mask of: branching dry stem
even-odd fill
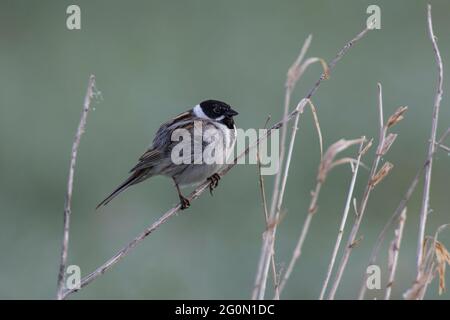
[[[83,108],[80,121],[77,130],[72,147],[67,187],[64,210],[63,235],[60,263],[57,286],[57,299],[60,300],[64,297],[64,290],[65,274],[66,270],[68,253],[70,229],[71,203],[72,201],[73,185],[75,171],[75,167],[81,138],[85,130],[88,115],[91,105],[91,100],[95,94],[95,76],[91,75],[88,82],[87,91],[84,100]]]

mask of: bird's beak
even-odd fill
[[[227,112],[226,115],[226,116],[231,117],[235,116],[239,114],[238,112],[230,108]]]

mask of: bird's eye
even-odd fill
[[[220,114],[221,112],[221,107],[220,106],[216,106],[217,107],[214,107],[213,111],[215,112],[213,113]]]

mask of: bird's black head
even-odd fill
[[[200,103],[200,107],[203,113],[209,118],[220,122],[226,125],[230,129],[234,128],[234,122],[233,117],[239,114],[234,110],[227,104],[223,102],[215,100],[207,100]]]

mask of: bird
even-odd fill
[[[227,103],[217,100],[205,100],[186,111],[176,116],[162,124],[157,131],[151,145],[142,155],[135,166],[130,171],[130,176],[102,201],[97,205],[96,209],[106,205],[118,195],[132,186],[157,175],[167,176],[173,180],[180,202],[180,207],[183,211],[190,206],[190,201],[182,194],[180,187],[196,185],[207,180],[211,182],[209,188],[211,193],[217,187],[220,177],[218,173],[225,165],[234,148],[237,130],[233,117],[239,114]],[[191,136],[191,140],[186,139],[185,133]],[[213,161],[218,159],[226,161]],[[180,139],[181,135],[185,139]],[[205,152],[209,150],[213,152]]]

